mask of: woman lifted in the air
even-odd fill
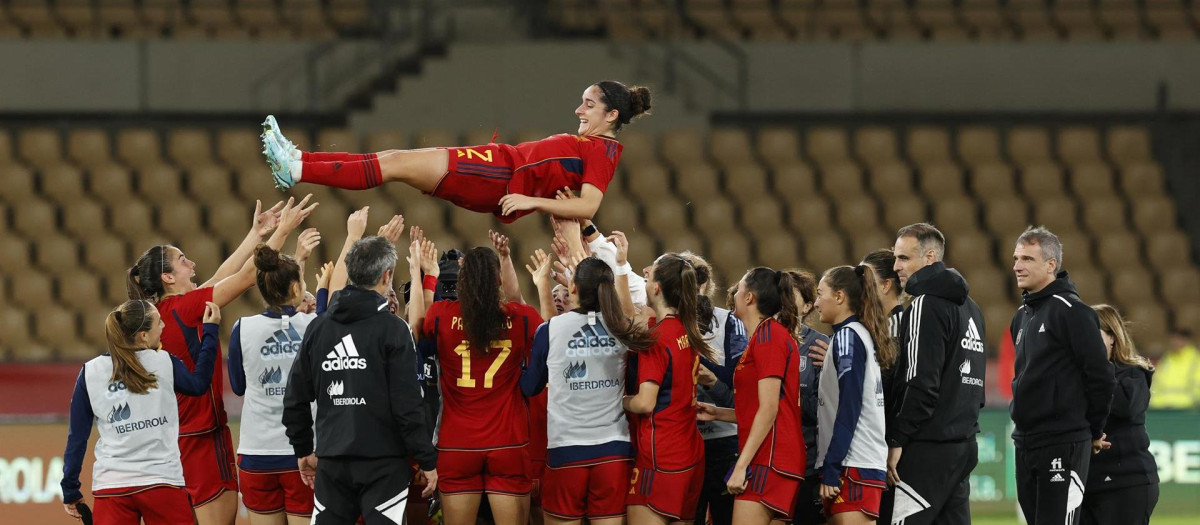
[[[621,127],[650,109],[650,91],[644,87],[627,87],[620,82],[603,81],[587,87],[575,112],[579,119],[578,135],[558,134],[541,140],[513,145],[492,143],[478,146],[385,151],[365,154],[310,152],[300,151],[282,135],[273,115],[264,120],[263,145],[277,188],[286,189],[300,182],[357,190],[371,188],[387,182],[398,181],[469,210],[496,215],[502,222],[509,223],[526,214],[539,211],[570,219],[589,219],[594,215],[613,176],[623,147],[614,137]],[[579,193],[578,199],[555,200],[555,194],[566,187]]]

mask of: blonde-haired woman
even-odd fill
[[[1149,440],[1145,425],[1146,410],[1149,404],[1151,379],[1154,369],[1150,362],[1138,353],[1129,335],[1127,324],[1115,307],[1104,304],[1092,306],[1097,314],[1108,357],[1115,367],[1117,383],[1105,429],[1106,439],[1113,444],[1111,448],[1100,452],[1091,461],[1082,508],[1082,525],[1095,524],[1147,525],[1159,495],[1157,467],[1154,459],[1148,449]]]

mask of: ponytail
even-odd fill
[[[148,372],[137,357],[136,352],[142,349],[135,344],[136,333],[151,330],[154,319],[150,312],[155,310],[155,306],[147,301],[141,300],[129,300],[108,314],[105,327],[107,344],[113,364],[112,381],[123,383],[128,391],[135,394],[143,394],[153,388],[157,388],[157,379],[153,373]]]
[[[143,300],[155,303],[164,295],[165,289],[161,275],[173,271],[173,267],[167,259],[169,245],[156,245],[145,251],[127,272],[127,294],[130,300]]]
[[[699,289],[697,307],[697,321],[701,331],[705,334],[711,333],[715,318],[715,311],[711,295],[717,287],[711,266],[704,258],[690,251],[679,252],[678,255],[689,262],[695,269]]]
[[[699,313],[700,309],[698,273],[692,263],[676,254],[665,254],[654,263],[653,280],[661,286],[664,301],[668,307],[675,308],[680,322],[684,325],[689,345],[695,353],[712,362],[716,362],[716,352],[703,337],[699,322]]]
[[[464,331],[472,349],[488,353],[491,346],[491,342],[500,338],[507,322],[507,313],[501,300],[499,258],[490,247],[475,247],[467,252],[458,275],[458,297],[461,307]]]
[[[588,257],[578,264],[574,276],[574,282],[578,290],[579,306],[582,310],[590,312],[600,312],[606,326],[614,337],[630,350],[641,351],[651,347],[655,341],[653,334],[627,317],[623,312],[615,285],[615,277],[611,268],[604,262],[594,257]]]
[[[773,317],[784,326],[793,337],[797,339],[802,327],[800,308],[796,301],[796,290],[800,283],[791,272],[783,271],[777,271],[767,267],[757,267],[750,270],[743,279],[748,290],[755,294],[758,311],[763,317]]]
[[[876,358],[881,368],[889,369],[895,361],[897,352],[895,340],[891,337],[888,327],[887,313],[884,309],[875,277],[875,273],[870,265],[861,264],[856,266],[840,266],[828,270],[825,275],[825,279],[831,290],[842,291],[847,295],[851,312],[859,317],[860,322],[866,327],[873,340],[876,351]]]

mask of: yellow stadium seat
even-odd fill
[[[907,136],[907,156],[919,166],[923,166],[936,163],[951,162],[950,138],[946,128],[931,126],[920,126],[909,129]]]
[[[213,148],[210,132],[204,129],[180,128],[169,132],[167,136],[167,150],[170,160],[177,166],[184,168],[191,169],[214,164]]]
[[[848,199],[837,203],[835,209],[838,224],[846,231],[851,232],[862,230],[873,230],[878,228],[880,224],[878,206],[872,198],[864,196]]]
[[[105,165],[112,162],[111,147],[108,135],[103,129],[88,129],[75,129],[68,133],[67,144],[68,158],[82,167]]]
[[[849,149],[844,128],[827,126],[808,129],[805,137],[806,141],[805,150],[809,157],[819,165],[824,166],[831,164],[840,164],[850,161]]]
[[[1191,242],[1187,235],[1177,230],[1169,230],[1149,234],[1146,239],[1146,256],[1152,267],[1160,271],[1172,268],[1185,267],[1191,267],[1193,263]]]
[[[1154,300],[1155,289],[1152,276],[1145,268],[1124,268],[1112,275],[1112,287],[1113,297],[1122,305],[1130,305]]]
[[[992,236],[978,230],[967,229],[954,231],[953,235],[947,233],[946,257],[952,267],[969,268],[992,267],[997,260]]]
[[[33,341],[30,328],[30,322],[28,314],[23,310],[15,308],[6,308],[0,311],[0,331],[4,336],[0,341],[0,347],[6,347],[11,350],[26,346]]]
[[[687,230],[682,230],[666,237],[661,237],[663,245],[661,250],[665,253],[688,251],[692,251],[698,253],[708,253],[703,237],[691,232]]]
[[[148,204],[140,200],[130,200],[122,205],[111,207],[110,211],[113,231],[130,241],[136,241],[150,237],[155,234],[155,219],[153,211]],[[242,223],[246,223],[244,217]]]
[[[67,206],[85,196],[86,191],[83,173],[78,169],[68,164],[59,164],[42,169],[41,178],[41,193],[50,200],[61,205]]]
[[[31,256],[30,243],[14,235],[2,235],[0,238],[0,263],[5,269],[6,273],[22,271],[30,267]]]
[[[752,206],[762,199],[770,197],[766,172],[756,164],[728,168],[725,172],[725,186],[727,193],[743,206]],[[688,182],[681,178],[679,186],[684,187]]]
[[[839,234],[831,231],[820,231],[803,237],[803,243],[804,254],[810,268],[815,274],[819,275],[829,268],[850,263],[852,259],[847,257],[844,238]]]
[[[53,275],[62,275],[78,271],[80,259],[78,245],[75,239],[54,233],[44,235],[34,239],[34,243],[38,268],[47,271]]]
[[[836,163],[824,164],[821,175],[824,192],[828,197],[835,201],[854,198],[864,194],[866,188],[862,172],[857,165],[851,162],[845,161]]]
[[[1028,207],[1024,200],[1016,197],[1005,197],[1007,198],[996,199],[986,203],[984,210],[984,222],[991,233],[1003,239],[1009,239],[1015,243],[1016,238],[1025,228],[1029,223]]]
[[[919,177],[921,190],[927,198],[934,201],[942,199],[958,197],[966,194],[965,187],[965,176],[956,164],[948,163],[941,163],[926,166],[922,171]]]
[[[38,169],[42,169],[60,164],[65,161],[63,153],[62,141],[58,131],[50,128],[32,128],[21,131],[18,136],[19,152],[20,156],[31,166]]]
[[[1080,199],[1084,206],[1083,213],[1083,225],[1093,234],[1099,236],[1115,230],[1124,230],[1128,228],[1125,211],[1124,200],[1114,196],[1108,197],[1099,197],[1092,199]]]
[[[713,166],[707,163],[696,163],[680,167],[677,171],[678,177],[677,191],[684,199],[695,205],[699,205],[711,198],[721,195],[720,182],[720,177],[716,170]],[[756,180],[760,177],[756,175],[747,183],[751,186],[765,184],[766,181]],[[730,193],[740,189],[739,184],[727,185],[730,189]],[[739,199],[745,192],[739,192],[733,196]],[[609,195],[606,192],[606,200]]]
[[[111,278],[122,279],[125,271],[134,262],[129,253],[124,241],[108,233],[100,233],[96,235],[87,237],[83,243],[84,262],[90,268],[101,274]]]
[[[894,244],[895,238],[890,232],[886,232],[882,230],[876,229],[856,232],[851,241],[851,263],[864,257],[875,250],[891,248]]]
[[[89,180],[88,189],[90,194],[98,197],[100,201],[110,205],[118,205],[134,197],[133,178],[129,170],[122,166],[114,165],[109,165],[90,169],[89,174]]]
[[[760,238],[788,235],[785,226],[785,211],[778,201],[768,196],[763,196],[751,205],[745,205],[741,207],[741,222],[747,231]]]
[[[956,228],[968,231],[974,231],[978,229],[978,206],[974,200],[965,196],[960,196],[931,201],[933,210],[932,217],[934,224],[941,228],[952,230]]]
[[[33,308],[39,308],[53,302],[53,281],[49,276],[37,270],[31,269],[22,272],[20,279],[14,279],[10,281],[12,300],[18,307]]]
[[[1034,205],[1034,223],[1048,227],[1052,231],[1080,231],[1079,215],[1075,199],[1060,196],[1043,200]]]
[[[188,170],[187,180],[188,194],[194,199],[205,204],[210,204],[224,200],[235,199],[233,190],[232,175],[227,168],[213,164],[194,166]],[[274,203],[268,202],[264,204],[264,209],[268,208]],[[318,187],[311,185],[303,189],[308,190]]]
[[[0,166],[0,199],[13,204],[34,196],[36,192],[35,185],[35,176],[31,171],[22,166],[13,164],[14,165]]]
[[[1152,162],[1131,162],[1122,168],[1119,179],[1122,191],[1128,197],[1135,200],[1144,197],[1161,196],[1164,192],[1164,177],[1162,168],[1159,164]]]
[[[140,193],[152,201],[158,201],[162,200],[173,201],[184,197],[182,186],[182,178],[178,170],[165,164],[145,166],[138,170],[138,188]]]
[[[871,186],[876,196],[883,200],[908,198],[914,194],[913,177],[911,169],[904,162],[896,161],[876,164],[870,171],[869,175]]]
[[[1089,304],[1105,303],[1109,300],[1109,296],[1104,272],[1092,266],[1085,266],[1071,262],[1065,267],[1068,271],[1070,280],[1074,283],[1081,299]],[[1064,258],[1073,257],[1067,261],[1079,261],[1079,256],[1069,252],[1065,252]]]
[[[1059,130],[1057,137],[1057,142],[1059,157],[1067,164],[1073,166],[1101,161],[1099,134],[1095,128],[1083,126],[1072,126]]]
[[[1079,161],[1071,170],[1070,185],[1075,196],[1085,200],[1102,198],[1114,196],[1113,174],[1108,165],[1100,161]]]
[[[739,236],[733,236],[715,243],[710,248],[711,257],[710,261],[718,272],[723,275],[736,275],[740,277],[753,263],[752,259],[753,255],[750,243],[746,238]]]
[[[190,200],[184,199],[173,199],[159,203],[157,218],[159,228],[173,239],[181,242],[199,234],[203,227],[200,205]]]
[[[867,126],[854,131],[854,142],[856,157],[871,168],[880,164],[899,162],[898,152],[899,148],[895,134],[892,128],[883,126]]]
[[[1038,202],[1054,198],[1062,197],[1065,193],[1063,172],[1058,166],[1052,163],[1032,163],[1025,166],[1021,172],[1021,180],[1023,192],[1027,199]]]
[[[99,278],[90,274],[79,272],[61,274],[58,278],[59,296],[64,305],[74,310],[81,311],[104,305]]]
[[[1169,312],[1161,306],[1152,301],[1134,304],[1125,308],[1127,319],[1131,325],[1130,335],[1138,346],[1148,353],[1156,353],[1162,351],[1167,339],[1168,320]]]
[[[709,141],[709,147],[713,158],[717,164],[726,169],[757,163],[754,157],[754,151],[747,133],[744,129],[730,128],[721,128],[712,130]]]
[[[1200,296],[1200,275],[1194,267],[1179,267],[1163,272],[1160,276],[1160,291],[1164,300],[1173,307],[1179,307],[1196,301]]]
[[[704,160],[706,157],[704,144],[699,134],[691,130],[678,130],[665,133],[662,137],[662,145],[661,154],[663,158],[670,166],[677,167]]]
[[[648,229],[661,239],[665,239],[677,232],[686,229],[688,224],[688,211],[681,202],[671,199],[664,199],[646,207],[645,222]]]
[[[48,230],[53,231],[57,226],[56,207],[43,200],[35,198],[30,198],[13,205],[13,229],[31,239],[44,235]]]
[[[985,202],[1000,198],[1015,197],[1017,193],[1016,177],[1013,168],[1006,164],[998,162],[976,164],[969,172],[969,177],[974,195]]]
[[[148,129],[128,128],[117,132],[117,158],[130,167],[136,169],[151,165],[162,164],[161,147],[159,136],[153,131]]]
[[[1105,233],[1107,234],[1098,238],[1096,250],[1097,261],[1109,270],[1123,272],[1129,267],[1131,272],[1141,266],[1141,259],[1137,256],[1141,251],[1141,243],[1138,237],[1128,232]],[[1064,253],[1064,258],[1068,256]]]
[[[799,138],[795,128],[772,127],[759,130],[756,141],[758,154],[768,165],[774,168],[785,165],[795,165],[800,161],[799,150]]]
[[[802,200],[818,196],[816,177],[811,168],[805,163],[801,161],[795,161],[785,164],[775,165],[772,178],[774,192],[789,199]]]
[[[1153,162],[1153,155],[1151,147],[1151,137],[1149,131],[1144,126],[1127,125],[1109,127],[1106,137],[1106,149],[1108,156],[1119,166],[1124,167],[1134,164]]]
[[[985,325],[983,328],[987,345],[997,345],[1005,336],[1004,334],[1009,332],[1012,320],[1017,310],[1017,305],[1006,302],[1001,303],[985,304],[979,304],[983,312]]]
[[[882,199],[884,210],[883,223],[886,228],[894,231],[904,226],[929,220],[929,214],[924,200],[915,196],[909,196],[893,199]]]
[[[981,164],[1002,162],[1000,151],[1000,145],[999,136],[994,128],[980,126],[962,127],[957,134],[957,147],[960,158],[969,166],[976,166]]]
[[[1175,203],[1171,198],[1161,195],[1149,196],[1131,200],[1133,223],[1136,229],[1144,234],[1148,234],[1156,231],[1169,230],[1177,227],[1177,220]]]
[[[1086,233],[1075,231],[1062,231],[1055,233],[1059,240],[1064,252],[1064,258],[1069,257],[1072,261],[1071,268],[1077,266],[1073,263],[1081,260],[1088,261],[1092,260],[1094,249],[1094,245],[1092,237]],[[1123,232],[1126,230],[1122,229],[1113,231]]]
[[[262,153],[262,145],[261,140],[257,132],[251,129],[224,129],[217,132],[217,157],[228,166],[236,170],[246,167],[266,165],[266,161]]]
[[[963,273],[969,284],[969,296],[979,304],[1009,304],[1020,295],[1011,278],[1012,274],[989,265],[971,267]],[[995,334],[1000,335],[999,330]]]
[[[716,239],[723,239],[727,235],[734,235],[737,231],[737,226],[735,210],[733,206],[727,199],[714,199],[703,206],[693,207],[693,221],[701,233]]]
[[[253,165],[246,165],[240,168],[234,168],[234,179],[237,185],[238,193],[249,202],[259,199],[265,202],[272,202],[281,197],[280,191],[275,188],[268,166],[264,163]],[[297,202],[309,193],[308,188],[303,187],[298,190],[293,190],[289,196],[294,196]],[[376,194],[380,192],[360,192],[370,194]],[[342,190],[346,193],[355,193],[348,190]]]

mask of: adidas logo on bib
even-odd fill
[[[601,323],[583,325],[572,337],[567,343],[566,357],[581,357],[605,355],[614,355],[617,351],[617,340],[608,333]]]
[[[328,353],[321,366],[324,371],[332,371],[358,369],[366,369],[366,359],[360,357],[351,335],[347,334],[335,347],[335,350]]]

